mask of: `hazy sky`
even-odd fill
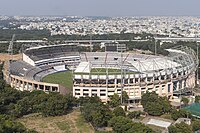
[[[160,15],[158,16],[167,15],[187,15],[200,16],[200,0],[0,0],[0,15],[66,15],[89,16],[131,16],[140,15],[145,16]]]

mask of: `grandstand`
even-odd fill
[[[107,102],[111,96],[115,93],[121,95],[122,91],[126,91],[129,97],[129,102],[140,102],[141,97],[143,93],[147,91],[151,92],[154,91],[161,96],[167,96],[168,98],[172,98],[174,92],[185,91],[191,91],[195,84],[195,72],[197,67],[198,61],[195,53],[191,48],[179,46],[172,49],[166,49],[170,52],[168,56],[161,56],[138,54],[129,53],[107,52],[87,52],[81,54],[81,62],[78,66],[74,73],[74,80],[73,95],[78,98],[84,96],[99,96],[101,100]],[[110,71],[110,69],[119,70],[117,71]],[[104,72],[101,71],[104,70]]]
[[[77,59],[78,62],[79,58],[79,54],[77,50],[77,46],[75,45],[68,45],[60,44],[62,45],[44,46],[37,47],[26,49],[24,53],[23,52],[23,57],[24,61],[34,66],[39,66],[52,65],[63,64],[67,62],[69,63],[70,62],[74,63]]]
[[[42,82],[42,79],[46,76],[55,73],[59,72],[66,71],[73,68],[78,65],[80,61],[80,57],[78,51],[77,52],[77,47],[78,46],[74,45],[61,44],[59,45],[39,46],[26,49],[23,53],[23,58],[22,60],[12,61],[9,66],[10,66],[7,73],[5,71],[4,76],[9,80],[7,80],[11,85],[11,86],[16,88],[20,90],[27,90],[31,91],[37,89],[42,90],[46,92],[51,91],[66,93],[66,91],[65,90],[61,90],[62,86],[58,84],[54,84]]]

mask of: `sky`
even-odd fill
[[[36,16],[41,15],[61,15],[68,16],[66,15],[85,16],[200,16],[200,0],[0,0],[0,15],[32,15]]]

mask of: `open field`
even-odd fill
[[[74,110],[74,111],[67,115],[62,116],[50,117],[44,117],[40,116],[28,117],[21,118],[17,121],[21,122],[26,128],[33,129],[40,133],[94,133],[94,131],[91,125],[86,122],[85,121],[81,115],[80,111],[78,110]]]
[[[67,71],[63,72],[60,72],[48,75],[41,80],[44,82],[59,84],[65,87],[71,91],[73,87],[73,84],[72,75],[71,71]]]

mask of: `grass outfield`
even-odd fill
[[[90,74],[92,75],[97,75],[95,74],[100,75],[106,75],[106,74],[108,70],[108,75],[120,75],[121,73],[121,69],[117,69],[107,68],[109,69],[103,68],[92,68]],[[135,74],[139,72],[136,72],[126,71],[126,74]],[[82,75],[87,74],[88,74],[90,73],[75,73],[78,74],[84,74]]]
[[[73,86],[73,82],[72,75],[71,71],[66,71],[64,72],[60,72],[52,74],[46,76],[41,80],[44,82],[59,84],[60,84],[65,87],[71,90],[72,90]]]
[[[95,132],[93,128],[90,124],[85,121],[80,112],[80,110],[74,110],[74,111],[67,115],[62,116],[50,117],[35,116],[29,117],[24,117],[17,120],[22,123],[25,127],[29,129],[33,129],[40,133],[93,133]]]

